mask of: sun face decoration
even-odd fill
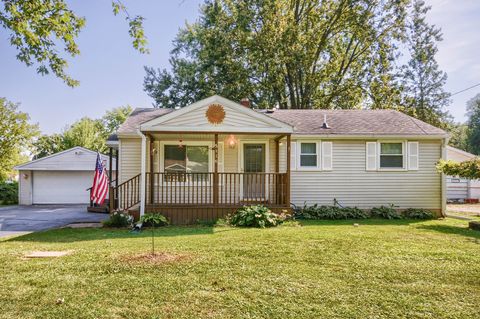
[[[216,125],[221,124],[225,118],[226,113],[225,112],[223,106],[219,104],[211,104],[208,108],[205,114],[206,118],[208,119],[209,123]]]

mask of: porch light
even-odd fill
[[[233,134],[228,137],[226,142],[227,142],[228,147],[232,149],[235,148],[236,144],[237,144],[237,140]]]

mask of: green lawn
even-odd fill
[[[424,222],[367,220],[359,222],[361,227],[352,227],[353,221],[304,222],[302,227],[283,227],[268,229],[243,229],[223,227],[172,227],[156,230],[156,247],[158,251],[181,255],[179,260],[158,264],[131,260],[133,255],[150,251],[149,233],[131,234],[124,230],[80,229],[64,229],[27,235],[7,240],[0,240],[0,318],[436,318],[480,318],[480,232],[467,230],[465,221],[449,219]],[[21,255],[34,250],[74,250],[72,255],[56,259],[23,259]],[[57,298],[64,298],[64,304],[56,304]]]

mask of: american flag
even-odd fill
[[[101,160],[99,152],[97,156],[95,172],[93,184],[91,191],[91,200],[98,205],[102,205],[107,195],[109,186],[109,180],[107,175],[106,170]]]

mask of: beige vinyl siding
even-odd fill
[[[140,173],[141,169],[141,138],[121,138],[119,147],[120,153],[120,160],[119,165],[120,175],[119,173],[120,178],[119,182],[122,183]]]
[[[365,171],[365,140],[333,140],[333,166],[331,171],[291,171],[291,201],[297,205],[310,204],[332,205],[334,197],[344,206],[357,206],[361,208],[370,208],[374,206],[393,204],[401,208],[413,207],[435,209],[441,209],[441,176],[435,171],[435,164],[441,156],[441,141],[419,141],[419,171]],[[121,139],[120,146],[121,151],[120,159],[121,181],[124,181],[140,173],[140,167],[141,139]],[[232,149],[225,145],[224,154],[225,172],[238,172],[239,145]],[[269,149],[269,167],[271,173],[275,171],[275,141],[270,136]],[[280,143],[280,172],[286,172],[286,139]],[[252,136],[238,136],[239,140],[244,139],[253,140]],[[222,135],[221,142],[226,137]],[[204,139],[211,141],[211,137]],[[190,140],[184,137],[184,141]]]
[[[22,205],[32,205],[32,171],[26,170],[20,170],[19,173],[19,204]]]
[[[249,116],[227,106],[223,106],[226,114],[222,123],[216,127],[244,127],[248,130],[250,128],[267,128],[276,127],[271,124],[266,122],[270,118],[265,118],[265,121]],[[211,127],[212,125],[208,120],[205,114],[208,108],[208,104],[203,107],[186,113],[179,117],[174,118],[161,123],[161,126],[196,127]]]
[[[366,153],[365,140],[353,140],[347,141],[333,140],[333,171],[291,171],[291,201],[297,205],[309,204],[332,205],[335,197],[343,206],[356,206],[360,208],[370,208],[374,206],[393,204],[399,208],[407,208],[411,207],[433,209],[441,209],[441,175],[436,172],[435,165],[441,156],[441,141],[419,141],[419,169],[415,171],[366,171],[365,167]],[[285,165],[283,160],[282,169]]]

